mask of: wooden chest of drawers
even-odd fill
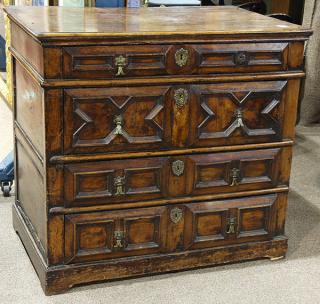
[[[144,8],[140,10],[13,7],[6,10],[11,20],[12,37],[10,49],[13,57],[15,144],[17,195],[13,211],[14,225],[26,248],[47,294],[62,292],[73,286],[81,284],[261,258],[277,259],[285,256],[287,245],[284,230],[293,140],[300,81],[304,77],[303,64],[304,44],[312,32],[290,24],[235,8]]]

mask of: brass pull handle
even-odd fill
[[[114,248],[123,248],[124,246],[124,232],[122,231],[115,231],[114,234],[114,239],[115,243],[114,244]]]
[[[117,196],[122,195],[126,194],[125,193],[124,187],[125,185],[125,177],[123,177],[117,176],[114,180],[114,185],[116,189],[115,195]]]
[[[243,113],[242,113],[241,109],[237,109],[235,113],[237,126],[238,128],[243,127],[244,127],[243,117]]]
[[[174,91],[174,97],[175,103],[177,108],[181,108],[187,103],[189,96],[188,91],[186,89],[180,88]]]
[[[185,48],[180,48],[180,49],[176,51],[175,56],[175,63],[180,67],[181,67],[185,66],[187,62],[189,57],[189,53],[188,50],[184,49]]]
[[[234,234],[236,231],[235,227],[236,225],[236,218],[232,217],[233,218],[229,218],[228,221],[228,226],[229,226],[226,233],[229,234]]]
[[[230,186],[235,186],[239,185],[240,179],[240,170],[237,168],[233,168],[231,171],[231,181]]]
[[[176,207],[172,209],[170,213],[170,218],[172,222],[176,224],[182,219],[183,215],[183,213],[181,209]]]
[[[117,69],[116,77],[117,76],[124,76],[125,74],[124,68],[127,64],[127,58],[122,55],[115,57],[115,65]]]
[[[184,173],[184,162],[180,160],[177,160],[172,163],[172,171],[174,175],[179,177],[180,176]]]
[[[247,53],[245,52],[237,52],[239,53],[235,54],[234,60],[237,65],[248,65],[249,61],[249,57]]]
[[[117,135],[123,135],[123,128],[122,130],[123,119],[121,115],[117,115],[119,116],[115,116],[114,121],[114,122],[116,125],[115,131],[114,134]]]

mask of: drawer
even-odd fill
[[[294,121],[294,110],[286,109],[295,107],[295,97],[287,97],[288,88],[292,85],[290,81],[266,81],[262,82],[248,82],[202,85],[111,88],[79,89],[64,89],[64,153],[72,154],[135,151],[142,151],[169,150],[192,147],[206,147],[269,142],[279,141],[288,134],[283,134],[283,130],[287,122]]]
[[[173,157],[162,157],[107,161],[84,163],[68,164],[64,166],[64,200],[66,207],[79,206],[91,206],[103,204],[127,203],[157,199],[167,199],[184,196],[194,196],[273,188],[281,184],[288,184],[289,173],[286,169],[291,159],[291,147],[281,149],[272,149],[232,152],[177,156]]]
[[[270,195],[204,202],[198,202],[187,204],[102,212],[91,213],[71,214],[65,216],[65,264],[115,258],[154,254],[163,254],[178,251],[190,250],[272,239],[277,234],[282,234],[284,226],[284,214],[280,212],[286,208],[286,194],[272,194]]]
[[[237,73],[273,71],[282,71],[288,69],[288,55],[289,43],[232,43],[228,44],[216,44],[156,45],[108,46],[63,47],[63,77],[77,79],[92,79],[115,78],[172,75],[204,75],[218,73]]]
[[[65,263],[72,263],[103,259],[137,255],[152,254],[163,252],[166,246],[167,207],[156,207],[143,209],[83,214],[74,214],[65,216]]]
[[[261,196],[210,202],[189,204],[185,206],[184,248],[189,250],[203,248],[228,245],[236,243],[248,242],[265,240],[273,238],[276,230],[278,211],[286,205],[286,199],[282,193],[280,196],[274,195]]]

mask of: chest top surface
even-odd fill
[[[295,34],[299,36],[308,36],[310,31],[299,26],[238,8],[233,6],[219,7],[183,7],[145,8],[134,9],[118,8],[105,9],[95,8],[38,7],[24,7],[14,6],[5,9],[11,19],[35,37],[40,39],[56,37],[84,37],[88,36],[99,37],[104,36],[108,37],[123,36],[166,36],[174,34],[179,35],[223,35],[260,34]]]

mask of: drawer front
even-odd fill
[[[134,45],[129,47],[125,46],[102,46],[68,47],[63,48],[63,78],[77,78],[92,79],[134,77],[191,74],[197,74],[202,75],[218,73],[234,73],[274,71],[288,70],[288,43],[238,43],[236,44],[204,44],[172,45]]]
[[[185,228],[184,235],[185,249],[194,249],[227,245],[237,243],[266,240],[271,239],[274,235],[276,224],[276,218],[280,202],[277,195],[269,195],[267,196],[261,196],[220,201],[200,203],[189,204],[185,206]]]
[[[64,201],[66,207],[77,207],[104,204],[127,203],[141,201],[189,196],[207,195],[221,193],[229,193],[243,191],[265,189],[271,188],[288,183],[289,174],[286,170],[291,159],[291,147],[281,149],[272,149],[232,152],[152,158],[131,159],[74,164],[68,164],[64,166]]]
[[[205,147],[270,142],[281,140],[287,103],[293,103],[287,97],[287,81],[266,81],[264,82],[253,82],[201,85],[175,86],[80,89],[68,89],[64,91],[64,153],[90,153],[117,152],[149,150],[167,150],[192,147]],[[287,121],[294,121],[289,116]]]
[[[166,246],[167,216],[167,211],[166,207],[154,207],[156,208],[141,209],[109,212],[103,212],[87,214],[77,214],[65,216],[65,263],[74,263],[120,257],[159,253],[164,251]]]
[[[270,194],[270,195],[214,201],[136,209],[90,213],[86,213],[65,215],[65,263],[68,264],[142,255],[155,254],[163,254],[178,251],[182,251],[231,245],[241,243],[268,240],[279,234],[283,234],[287,194]]]

